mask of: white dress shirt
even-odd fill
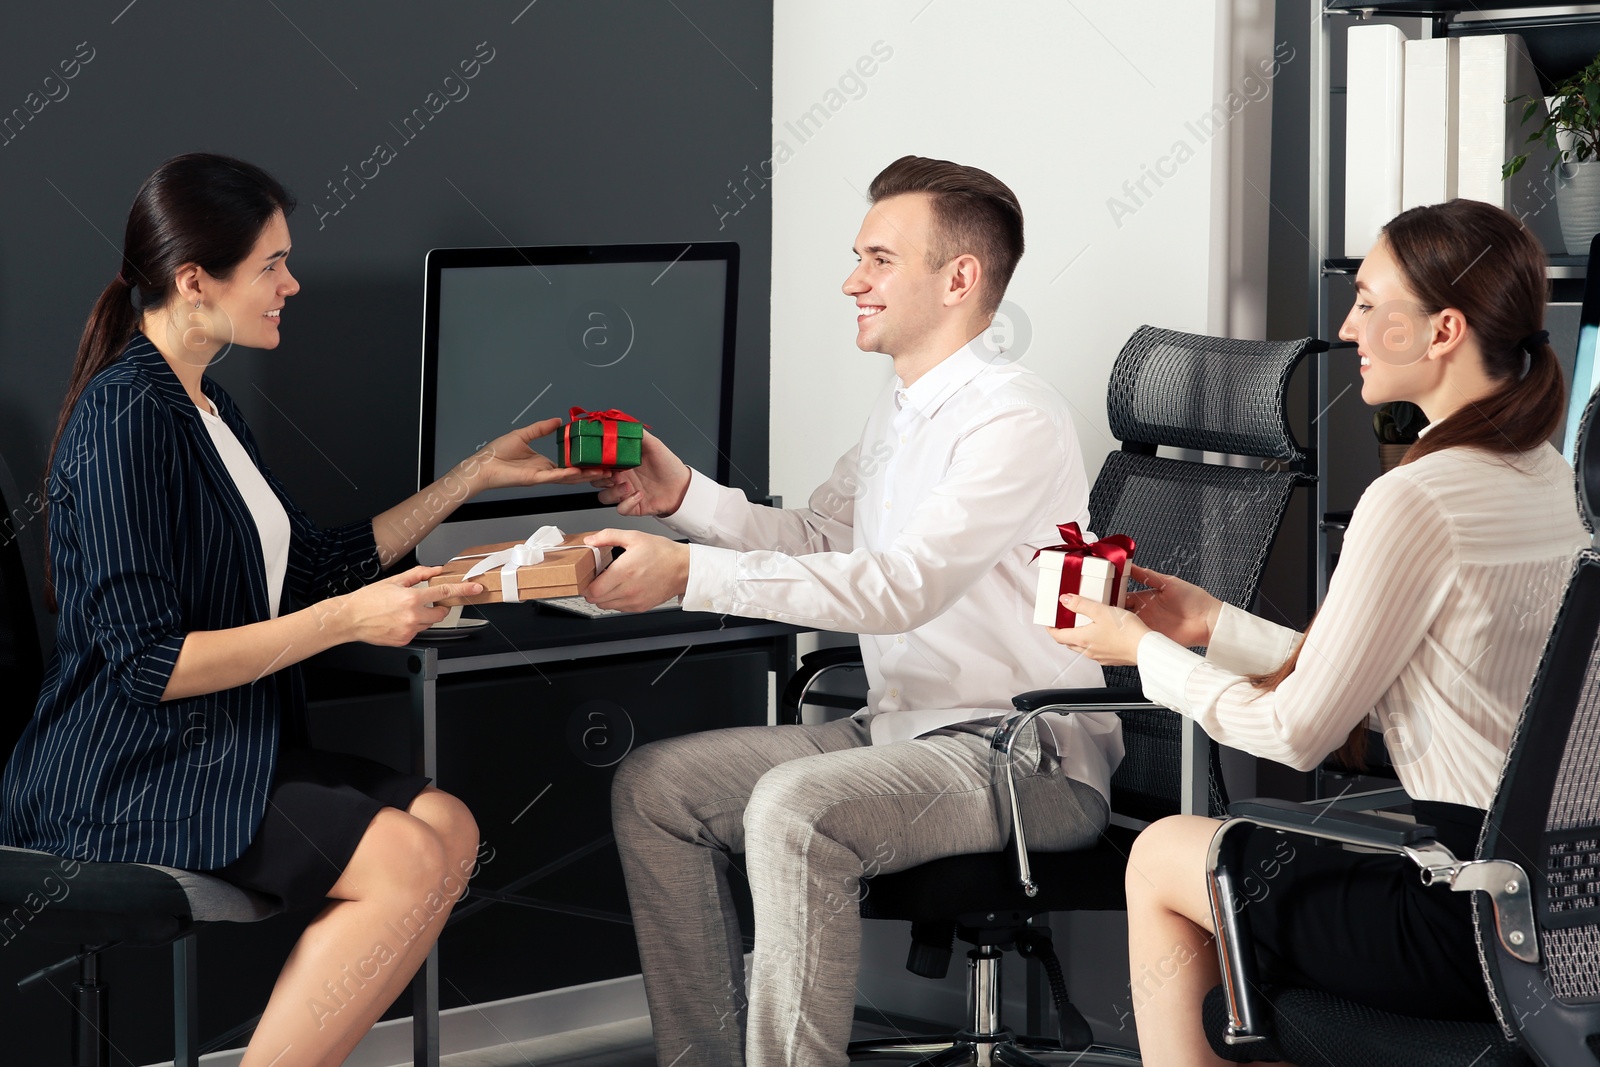
[[[1413,798],[1487,808],[1576,555],[1591,542],[1578,516],[1572,469],[1553,448],[1547,446],[1510,458],[1458,446],[1434,453],[1380,477],[1363,493],[1346,534],[1338,567],[1294,671],[1272,692],[1260,692],[1245,676],[1276,671],[1300,641],[1300,634],[1225,606],[1204,659],[1155,632],[1141,638],[1137,659],[1146,696],[1193,718],[1217,741],[1303,770],[1314,768],[1369,714],[1383,733],[1401,783]]]
[[[1037,688],[1102,686],[1099,665],[1056,644],[1031,618],[1037,568],[1030,563],[1036,548],[1061,542],[1055,525],[1074,520],[1087,529],[1088,486],[1066,399],[1037,374],[969,344],[906,387],[891,381],[876,403],[857,446],[843,456],[803,509],[780,510],[752,504],[740,493],[693,472],[684,502],[665,522],[694,541],[683,608],[778,620],[808,627],[858,633],[870,687],[867,706],[874,745],[909,739],[955,723],[991,719],[1011,711],[1011,696]],[[1108,794],[1110,774],[1122,755],[1119,721],[1111,714],[1044,717],[1065,774]]]

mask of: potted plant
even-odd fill
[[[1527,139],[1528,144],[1541,143],[1552,153],[1550,168],[1557,175],[1556,197],[1566,249],[1570,254],[1586,255],[1593,237],[1600,232],[1600,54],[1585,67],[1562,82],[1548,99],[1517,97],[1526,100],[1520,121],[1525,125],[1539,111],[1546,110],[1542,122]],[[1504,163],[1502,178],[1507,180],[1526,164],[1531,155],[1523,152]]]
[[[1379,405],[1374,415],[1374,431],[1379,443],[1378,447],[1381,470],[1386,473],[1399,464],[1409,448],[1418,438],[1422,429],[1428,425],[1428,418],[1416,404],[1406,401],[1391,401]]]

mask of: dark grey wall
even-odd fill
[[[108,0],[89,4],[37,5],[0,35],[0,116],[44,106],[0,136],[0,329],[0,448],[22,483],[36,485],[78,335],[94,298],[115,273],[127,208],[140,181],[164,158],[192,149],[228,152],[265,166],[299,195],[291,266],[304,287],[284,311],[283,342],[275,352],[236,350],[213,372],[243,407],[273,466],[313,518],[330,523],[370,515],[414,489],[423,255],[435,246],[650,241],[738,240],[742,254],[735,462],[767,486],[770,199],[723,219],[715,209],[743,168],[770,155],[771,12],[769,5],[730,0],[551,0],[311,3],[306,0],[187,6]],[[382,142],[395,156],[341,208],[328,186],[361,169]],[[492,56],[471,81],[445,81],[479,53]],[[443,108],[407,140],[404,120],[444,100]],[[58,64],[79,53],[93,57],[66,81]]]
[[[767,489],[770,200],[757,198],[735,216],[720,215],[730,182],[770,154],[772,16],[770,5],[738,0],[458,0],[450,5],[402,0],[291,1],[173,5],[146,0],[37,5],[8,20],[0,40],[0,451],[24,487],[36,486],[79,333],[93,301],[115,273],[127,208],[140,181],[167,156],[198,149],[231,153],[265,166],[300,195],[291,265],[303,288],[284,311],[283,342],[275,352],[235,351],[214,372],[242,406],[274,468],[317,521],[340,522],[374,514],[415,487],[423,255],[431,246],[733,240],[742,244],[734,462]],[[496,944],[492,954],[451,946],[450,978],[475,1001],[561,984],[632,951],[627,927],[606,946],[574,946],[492,910],[465,932]],[[305,915],[202,935],[203,1031],[209,1038],[258,1011]],[[167,953],[153,949],[112,952],[114,1060],[119,1065],[171,1057]],[[71,977],[27,995],[0,994],[5,1063],[65,1062],[70,1010],[61,995]],[[441,731],[441,749],[536,751],[560,742],[564,720],[544,693],[522,735],[460,715]],[[21,939],[0,947],[0,988],[63,954],[62,948]],[[385,141],[396,154],[335,216],[327,184],[357,169]],[[368,743],[403,732],[405,698],[373,696]],[[473,796],[489,828],[527,803],[517,796]],[[456,95],[409,142],[394,126],[448,92]],[[494,57],[467,83],[444,81],[485,42]],[[533,862],[547,852],[528,818],[520,823]],[[37,554],[39,530],[21,511],[23,545]],[[353,715],[349,700],[322,705],[322,719]],[[63,82],[60,61],[93,55]],[[501,959],[506,942],[522,946],[514,959]],[[603,812],[603,789],[587,803]]]

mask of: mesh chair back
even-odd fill
[[[5,700],[0,700],[0,768],[8,761],[16,741],[33,712],[43,675],[43,667],[38,630],[30,598],[19,542],[20,524],[29,513],[23,508],[9,469],[0,458],[0,679],[4,679]]]
[[[1098,534],[1127,533],[1137,541],[1137,563],[1200,585],[1225,602],[1248,611],[1253,606],[1272,544],[1302,475],[1290,471],[1228,466],[1123,451],[1109,454],[1090,494],[1091,528]],[[1285,396],[1290,374],[1306,353],[1327,347],[1318,341],[1262,342],[1217,339],[1144,326],[1135,332],[1116,361],[1108,394],[1108,417],[1113,430],[1126,443],[1224,452],[1297,463],[1305,459],[1287,428]],[[1182,721],[1167,711],[1122,713],[1125,756],[1112,781],[1112,807],[1128,817],[1151,820],[1180,810]],[[1108,668],[1105,673],[1110,687],[1139,687],[1135,668]],[[1220,815],[1226,804],[1213,758],[1211,811]]]
[[[1325,344],[1309,339],[1275,342],[1224,339],[1141,326],[1123,347],[1109,380],[1107,405],[1111,431],[1118,440],[1295,462],[1304,458],[1289,429],[1283,398],[1293,369],[1308,350],[1325,350]]]
[[[1551,1064],[1600,1062],[1600,554],[1590,550],[1579,557],[1510,750],[1480,846],[1480,858],[1518,862],[1530,877],[1540,958],[1536,965],[1519,961],[1505,951],[1481,900],[1475,901],[1480,954],[1503,1028],[1512,1037],[1512,1023],[1541,1062]]]

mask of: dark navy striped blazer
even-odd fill
[[[51,559],[60,612],[57,643],[37,706],[0,783],[0,842],[89,860],[150,862],[202,870],[222,867],[240,856],[259,826],[281,739],[304,743],[304,690],[298,668],[288,667],[237,688],[184,700],[160,700],[187,632],[235,627],[269,618],[266,575],[255,524],[188,394],[155,347],[137,332],[119,361],[92,379],[68,422],[48,476]],[[292,503],[265,465],[237,408],[221,388],[207,380],[202,387],[283,502],[293,533],[282,607],[285,613],[375,579],[380,569],[370,521],[321,532]]]

